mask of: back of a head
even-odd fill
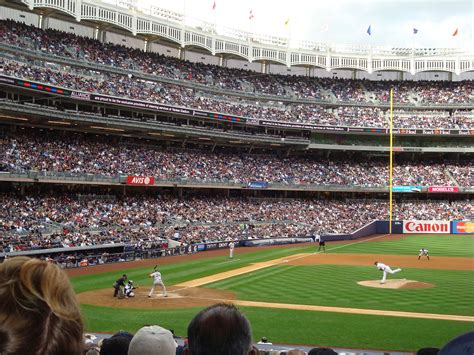
[[[227,304],[216,304],[203,310],[194,317],[188,327],[189,355],[247,355],[252,347],[251,325],[247,319],[235,306]]]
[[[308,353],[308,355],[337,355],[337,352],[332,349],[328,348],[312,348]]]
[[[437,355],[439,352],[439,348],[427,347],[423,348],[422,348],[417,351],[416,355]]]
[[[292,349],[287,352],[287,355],[306,355],[306,352],[302,350],[298,349]]]
[[[125,332],[120,332],[113,335],[112,337],[104,339],[100,348],[100,355],[128,355],[129,345],[133,337],[133,334]]]
[[[136,332],[131,341],[128,350],[128,355],[175,355],[176,353],[177,344],[171,332],[168,330],[156,325],[142,327]]]
[[[474,331],[470,331],[459,336],[453,339],[443,346],[439,351],[439,355],[449,355],[453,354],[460,355],[470,355],[474,354]]]
[[[79,308],[74,292],[67,276],[60,268],[53,264],[41,260],[24,257],[14,257],[0,264],[0,353],[4,355],[17,354],[34,354],[51,355],[68,354],[72,355],[81,354],[84,348],[83,333],[83,326]]]

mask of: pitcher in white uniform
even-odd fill
[[[379,262],[375,261],[374,264],[379,270],[383,271],[383,275],[382,279],[380,283],[383,284],[385,283],[387,275],[387,273],[394,274],[403,270],[400,268],[393,270],[389,267],[389,266]]]
[[[163,293],[163,297],[167,297],[167,291],[165,286],[163,282],[161,277],[161,273],[157,270],[150,274],[149,273],[149,277],[153,278],[153,285],[148,296],[150,298],[153,294],[157,285],[160,285],[162,289]]]

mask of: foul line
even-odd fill
[[[263,308],[282,309],[299,310],[319,312],[327,312],[351,314],[397,317],[427,319],[474,322],[474,316],[469,316],[455,315],[412,312],[383,310],[365,309],[339,307],[307,305],[301,304],[291,304],[237,300],[232,300],[204,297],[188,296],[184,296],[187,298],[206,300],[225,303],[231,303],[240,306],[254,307]]]
[[[474,317],[470,316],[452,315],[437,314],[413,312],[394,311],[384,310],[362,309],[337,307],[290,304],[274,303],[265,302],[243,301],[236,300],[232,302],[240,306],[242,306],[272,308],[315,311],[326,312],[346,313],[355,314],[369,315],[384,316],[427,319],[445,320],[474,322]]]
[[[470,316],[452,315],[425,313],[396,311],[336,307],[326,306],[319,306],[295,304],[274,303],[251,301],[236,300],[212,299],[213,301],[231,303],[241,306],[281,309],[303,310],[313,311],[358,314],[369,315],[399,317],[427,319],[447,320],[458,321],[474,322],[474,317]],[[226,279],[232,277],[241,275],[291,261],[307,257],[313,254],[319,254],[322,252],[316,252],[311,254],[306,253],[302,254],[298,254],[280,258],[265,262],[257,263],[241,268],[186,282],[175,285],[183,287],[172,291],[177,292],[187,289]],[[330,249],[330,250],[339,249],[356,244],[374,240],[387,236],[387,234],[382,235],[348,244],[344,244]],[[187,298],[204,298],[187,296]]]
[[[291,260],[296,260],[307,257],[313,254],[320,254],[320,252],[316,252],[314,253],[309,253],[297,254],[268,261],[253,264],[240,268],[236,269],[189,281],[175,285],[175,286],[188,288],[193,287],[197,287],[214,282],[221,281],[232,277],[241,275],[266,268],[274,266],[283,263],[285,263]],[[378,239],[387,236],[388,234],[382,235],[348,244],[344,244],[330,249],[330,250],[339,249],[349,246]]]
[[[227,263],[242,260],[240,259],[231,259],[233,260],[229,260],[224,262],[216,263],[215,265],[225,264]]]

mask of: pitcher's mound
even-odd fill
[[[363,286],[379,288],[396,289],[406,289],[423,288],[427,288],[434,287],[434,285],[430,283],[420,282],[414,280],[398,279],[387,279],[384,284],[381,284],[380,280],[373,280],[361,281],[357,283]]]

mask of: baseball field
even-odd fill
[[[229,259],[227,250],[217,250],[186,256],[178,256],[68,270],[81,303],[87,331],[112,333],[121,330],[135,331],[146,324],[157,324],[173,330],[179,335],[185,335],[188,323],[197,312],[207,305],[219,302],[234,302],[251,321],[255,341],[264,336],[274,343],[399,351],[412,351],[429,346],[440,347],[449,340],[474,328],[474,236],[413,235],[409,236],[375,236],[352,242],[327,243],[325,252],[317,252],[317,244],[271,247],[237,248],[233,259]],[[139,287],[134,298],[114,299],[112,284],[124,272]],[[147,297],[151,284],[148,275],[157,263],[169,292],[169,298],[162,297],[159,287],[152,299]],[[403,270],[395,275],[388,275],[387,283],[380,285],[382,274],[373,264],[375,260]],[[429,249],[431,261],[424,257],[418,260],[418,252],[421,247]]]

